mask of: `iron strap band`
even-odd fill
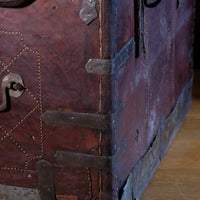
[[[118,106],[118,107],[114,113],[106,115],[104,115],[89,113],[71,112],[67,111],[49,110],[45,111],[42,115],[41,117],[43,122],[48,125],[63,125],[75,127],[89,128],[94,129],[107,130],[114,126],[119,117],[124,105],[122,101]]]
[[[54,185],[53,171],[53,167],[51,163],[44,160],[40,160],[39,162],[38,160],[36,167],[37,171],[38,187],[40,195],[41,200],[56,200],[55,190]]]
[[[99,170],[115,170],[117,165],[117,164],[125,153],[127,148],[127,140],[124,138],[119,146],[113,156],[100,156],[74,152],[65,150],[57,150],[54,156],[55,161],[59,164],[73,167],[78,168],[95,168]]]
[[[117,72],[127,61],[133,53],[134,47],[134,41],[132,37],[124,46],[116,55],[114,58],[110,59],[89,59],[85,67],[88,73],[103,75],[111,75]]]

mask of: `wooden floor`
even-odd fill
[[[195,75],[195,86],[193,92],[193,97],[192,104],[191,108],[184,121],[178,133],[164,157],[161,163],[155,173],[152,179],[140,200],[200,200],[200,75],[198,71]]]

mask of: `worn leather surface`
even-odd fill
[[[128,138],[128,150],[117,167],[116,173],[117,181],[119,188],[123,185],[126,178],[133,166],[144,156],[157,133],[160,123],[162,117],[166,118],[170,113],[175,104],[180,93],[191,76],[192,60],[191,54],[192,50],[193,13],[193,1],[188,0],[183,3],[182,7],[177,8],[176,1],[162,1],[156,8],[144,8],[144,43],[145,51],[137,59],[131,58],[128,63],[116,76],[114,80],[115,89],[114,96],[116,96],[116,106],[122,99],[127,102],[115,131],[115,137],[114,141],[116,148],[123,138]]]
[[[77,194],[83,199],[90,195],[92,188],[94,195],[98,192],[98,171],[91,169],[80,169],[66,168],[56,165],[53,156],[57,149],[64,149],[91,154],[98,154],[98,135],[95,131],[86,129],[63,127],[49,127],[43,124],[40,118],[42,112],[48,109],[66,110],[71,111],[98,113],[99,76],[95,75],[88,75],[85,69],[85,63],[90,58],[99,57],[99,39],[98,20],[94,21],[90,26],[86,26],[79,16],[79,12],[82,6],[82,1],[50,0],[39,0],[26,7],[13,9],[5,8],[0,9],[0,16],[1,20],[0,29],[0,59],[1,63],[0,68],[0,80],[9,73],[17,73],[22,77],[25,84],[26,89],[23,95],[18,98],[11,98],[10,110],[0,113],[0,148],[1,152],[0,167],[0,183],[4,184],[28,187],[37,187],[37,182],[35,169],[36,162],[42,158],[54,163],[56,194]]]
[[[26,7],[13,9],[5,8],[0,8],[0,80],[9,73],[17,73],[23,78],[26,89],[23,95],[18,98],[11,98],[10,109],[6,112],[0,113],[0,184],[37,188],[36,165],[37,160],[45,159],[53,164],[56,194],[78,196],[79,200],[88,199],[117,199],[121,188],[131,170],[148,149],[158,129],[161,116],[167,117],[174,105],[179,94],[191,75],[191,63],[193,0],[185,0],[181,8],[177,8],[175,0],[163,1],[155,8],[144,8],[144,50],[138,58],[131,56],[127,63],[114,75],[101,77],[95,74],[88,74],[85,68],[88,59],[93,58],[107,59],[115,56],[118,51],[135,35],[134,22],[134,2],[129,0],[111,1],[98,1],[96,7],[99,17],[87,26],[79,17],[79,12],[82,7],[82,0],[36,0]],[[118,121],[113,129],[102,131],[76,127],[58,126],[47,126],[41,120],[41,114],[48,109],[90,113],[109,114],[115,110],[121,101],[126,103]],[[128,140],[126,153],[120,159],[115,171],[99,171],[95,169],[83,168],[75,168],[68,166],[61,166],[56,163],[53,156],[58,149],[96,155],[111,156],[116,150],[124,137]]]

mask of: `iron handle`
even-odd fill
[[[178,8],[182,7],[183,3],[183,0],[177,0],[177,8]]]
[[[8,95],[14,97],[20,97],[23,93],[25,89],[23,81],[21,77],[17,74],[14,74],[12,73],[5,76],[2,81],[2,104],[0,106],[0,111],[3,111],[7,109],[8,103]]]
[[[0,0],[0,7],[4,7],[11,8],[21,6],[21,5],[26,3],[32,0]]]
[[[156,0],[155,2],[151,3],[148,2],[148,0],[144,0],[144,5],[149,8],[151,8],[156,7],[159,3],[160,5],[161,0]]]

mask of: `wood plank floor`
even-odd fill
[[[190,110],[185,119],[177,135],[171,145],[149,184],[140,200],[200,200],[200,77],[198,71],[198,77],[195,73],[195,86],[193,92],[193,97],[192,104]]]

